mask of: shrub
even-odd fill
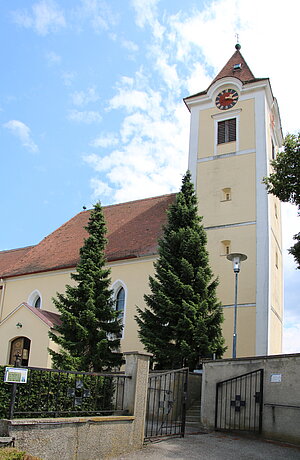
[[[23,451],[21,451],[15,448],[0,448],[0,460],[43,460],[39,457],[32,456],[28,454],[27,454]]]
[[[23,460],[24,458],[25,452],[17,450],[16,448],[1,448],[0,451],[0,460]]]

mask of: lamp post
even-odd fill
[[[240,271],[240,266],[241,262],[247,259],[247,255],[240,253],[232,253],[227,255],[227,259],[233,262],[233,269],[235,276],[235,290],[234,311],[234,322],[233,335],[233,339],[232,358],[236,358],[236,354],[237,332],[237,304],[238,282],[238,274]]]

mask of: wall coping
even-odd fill
[[[125,415],[127,416],[109,416],[71,417],[43,418],[45,419],[14,419],[9,421],[11,426],[16,426],[23,425],[21,426],[30,425],[58,425],[65,424],[88,423],[95,423],[118,422],[132,422],[135,420],[135,416],[131,416]]]
[[[127,352],[123,352],[123,355],[137,355],[141,356],[152,357],[153,355],[153,354],[145,352],[133,351],[129,351]]]
[[[203,360],[203,364],[210,363],[235,362],[259,360],[265,360],[283,358],[296,357],[300,357],[300,353],[293,353],[291,354],[287,354],[269,355],[265,355],[249,357],[229,358],[219,359],[215,359],[215,360],[211,359],[207,360]]]

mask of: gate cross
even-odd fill
[[[239,412],[241,407],[245,407],[246,403],[245,401],[241,400],[241,395],[236,395],[235,398],[235,400],[231,400],[231,407],[234,407],[236,412]]]

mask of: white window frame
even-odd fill
[[[126,315],[127,295],[128,291],[126,286],[124,282],[120,280],[116,280],[112,285],[113,297],[114,302],[116,301],[117,295],[120,289],[123,288],[124,290],[125,296],[124,305],[124,309],[122,315],[122,323],[123,327],[122,332],[122,336],[119,338],[123,339],[124,337]]]
[[[28,300],[27,302],[29,305],[34,307],[34,305],[39,296],[40,298],[40,307],[37,309],[42,309],[42,296],[39,290],[35,289],[37,290],[32,291],[28,298]]]
[[[224,121],[235,118],[236,120],[236,140],[231,142],[235,142],[235,151],[239,151],[239,131],[240,117],[241,109],[237,109],[239,110],[233,110],[228,112],[215,114],[216,115],[212,115],[212,117],[214,121],[214,155],[218,155],[218,147],[221,146],[229,144],[227,143],[218,144],[218,123],[222,121]]]

